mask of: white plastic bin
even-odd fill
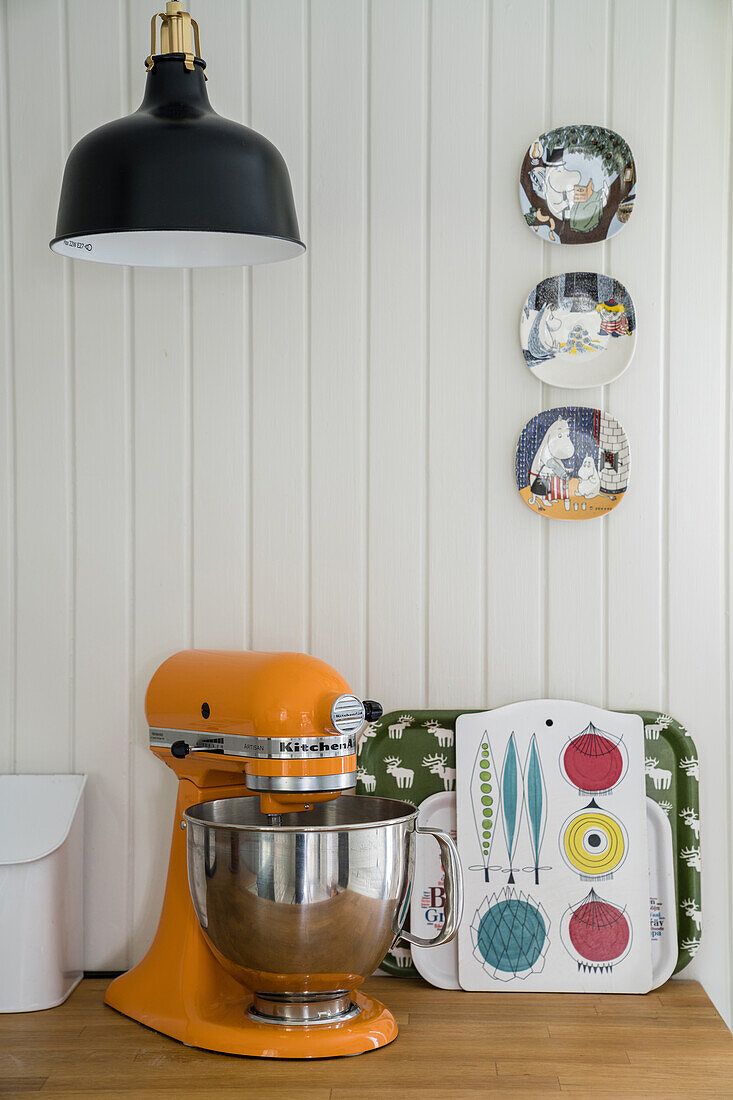
[[[83,926],[83,792],[87,776],[81,775],[0,775],[0,1012],[25,1012],[51,1008],[63,1002],[82,978]]]

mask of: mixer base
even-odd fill
[[[256,1021],[248,1015],[253,1003],[253,994],[229,974],[216,959],[203,937],[191,900],[187,883],[186,831],[174,825],[168,880],[158,931],[147,955],[134,967],[114,980],[107,988],[104,1000],[109,1006],[140,1023],[189,1046],[225,1053],[258,1057],[305,1059],[355,1055],[384,1046],[396,1038],[398,1030],[394,1016],[379,1002],[356,990],[348,996],[361,1009],[356,1016],[326,1023],[288,1025]],[[240,793],[235,786],[198,788],[186,779],[180,779],[175,821],[179,822],[186,809],[203,801]],[[233,776],[241,785],[241,774]],[[272,1014],[273,1005],[263,1007]]]
[[[106,1002],[124,1014],[157,1031],[190,1046],[228,1054],[272,1058],[309,1059],[355,1055],[377,1049],[390,1043],[397,1037],[398,1027],[392,1013],[378,1001],[357,990],[350,996],[361,1011],[355,1016],[338,1024],[293,1027],[257,1022],[248,1015],[250,998],[210,1004],[189,1004],[180,1016],[170,1011],[170,1006],[159,1015],[153,1009],[139,1010],[115,997],[114,982],[105,996]]]

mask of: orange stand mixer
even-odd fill
[[[109,985],[105,1003],[146,1025],[187,1044],[224,1052],[272,1057],[308,1058],[360,1053],[387,1044],[398,1034],[394,1017],[383,1005],[357,990],[401,933],[409,904],[417,811],[410,803],[340,793],[355,787],[357,735],[364,723],[381,717],[380,704],[358,699],[334,668],[304,654],[191,650],[172,655],[154,674],[145,700],[152,752],[177,773],[179,783],[165,896],[156,937],[143,961]],[[430,829],[440,846],[446,873],[446,923],[433,945],[451,938],[460,918],[460,865],[451,838]]]

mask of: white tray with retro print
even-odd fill
[[[673,843],[670,823],[664,811],[651,798],[646,799],[649,863],[649,881],[653,987],[660,987],[673,973],[678,957]],[[428,937],[436,936],[443,923],[443,873],[437,847],[429,838],[418,834],[415,872],[411,902],[411,930],[418,935]],[[412,947],[412,960],[417,970],[426,981],[441,989],[461,989],[458,979],[458,938],[437,948]],[[456,797],[453,791],[445,791],[429,796],[420,807],[418,822],[419,826],[443,829],[456,839]]]

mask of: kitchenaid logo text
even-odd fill
[[[90,243],[85,243],[81,241],[77,241],[65,239],[63,243],[66,247],[82,249],[89,251],[93,251],[93,245]]]
[[[303,744],[292,741],[279,741],[279,753],[324,753],[329,752],[347,755],[356,752],[356,744],[353,736],[336,741],[330,742],[322,740],[312,744]]]

